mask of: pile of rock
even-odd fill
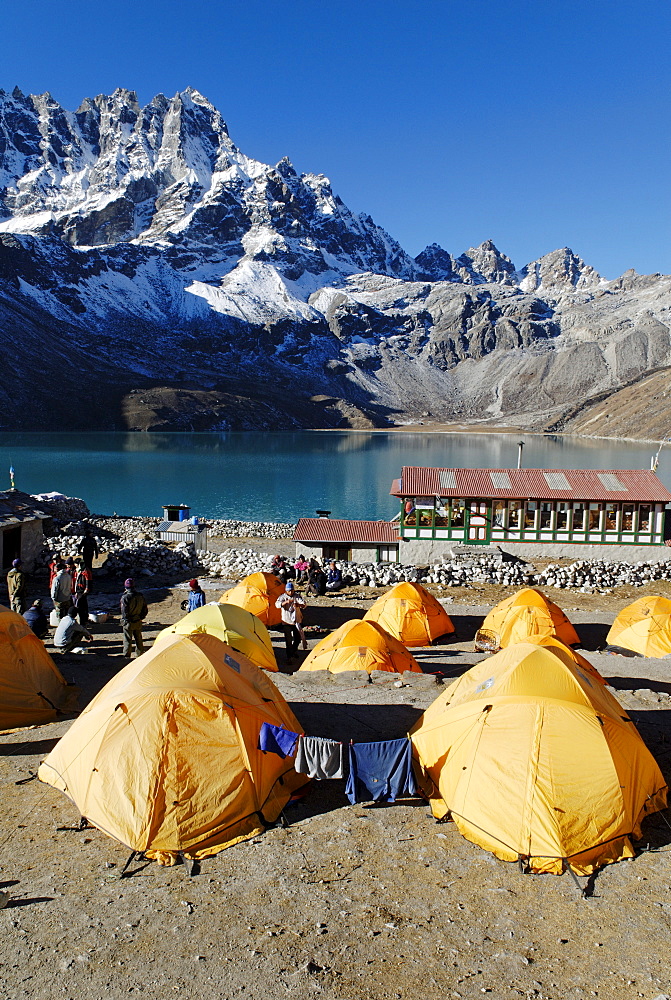
[[[453,587],[467,585],[472,582],[518,586],[522,587],[532,585],[535,579],[533,567],[521,561],[503,562],[499,556],[486,555],[479,557],[454,557],[450,560],[429,567],[423,578],[426,582]]]
[[[217,519],[205,519],[210,536],[227,538],[238,537],[242,538],[255,537],[277,539],[292,538],[296,526],[292,524],[275,522],[253,522]]]
[[[135,576],[181,577],[193,575],[199,571],[199,562],[192,545],[182,542],[177,543],[173,549],[159,542],[148,541],[130,546],[120,547],[111,552],[102,571],[114,575],[125,576],[130,575]]]
[[[621,562],[612,562],[604,560],[579,560],[567,566],[549,564],[536,578],[538,584],[564,589],[579,589],[584,592],[595,591],[608,591],[617,586],[626,585],[640,587],[651,581],[671,579],[671,562],[652,563],[638,562],[634,564]]]
[[[257,572],[270,572],[272,558],[271,554],[250,549],[238,549],[232,548],[220,553],[208,552],[198,552],[200,564],[210,577],[237,581],[250,574]]]
[[[80,498],[69,497],[56,492],[33,495],[38,504],[40,509],[53,518],[55,527],[59,527],[64,523],[77,519],[87,518],[91,515],[87,504]]]

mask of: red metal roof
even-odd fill
[[[299,518],[293,537],[295,541],[327,543],[355,543],[392,544],[399,541],[398,528],[397,523],[381,521],[361,521],[325,518]]]
[[[667,503],[671,500],[671,494],[652,471],[636,470],[482,469],[445,469],[404,466],[399,488],[397,479],[392,486],[391,495],[403,497],[435,496],[465,498],[566,499],[593,501],[655,502]]]

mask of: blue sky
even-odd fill
[[[523,0],[385,0],[189,0],[116,0],[112,3],[26,1],[3,6],[0,87],[38,93],[46,90],[71,110],[86,96],[112,92],[118,85],[136,90],[143,104],[160,91],[170,95],[190,84],[207,96],[222,112],[234,141],[248,154],[271,164],[287,154],[298,170],[325,173],[350,209],[368,212],[413,255],[434,241],[456,254],[489,238],[519,266],[556,248],[567,245],[609,279],[632,267],[642,273],[671,273],[669,169],[670,156],[671,6],[666,0]]]

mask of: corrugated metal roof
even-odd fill
[[[409,497],[434,495],[443,497],[484,498],[509,497],[523,499],[570,499],[592,501],[670,502],[671,494],[652,471],[640,470],[559,470],[525,469],[494,470],[480,469],[444,469],[417,467],[403,467],[400,488],[392,495]],[[444,486],[446,472],[453,473],[455,487]],[[510,488],[500,487],[502,472],[510,478]]]
[[[326,518],[301,518],[298,522],[293,537],[296,542],[342,543],[353,543],[392,544],[399,541],[397,524],[383,521],[365,521],[345,520]]]
[[[20,523],[25,521],[49,518],[51,515],[43,511],[36,503],[35,498],[28,494],[18,490],[0,491],[0,524]]]

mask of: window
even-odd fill
[[[394,563],[398,561],[398,545],[380,545],[378,548],[378,562],[392,562]]]
[[[610,533],[617,532],[617,516],[619,508],[617,504],[611,502],[605,504],[604,525],[604,531]]]
[[[570,504],[563,502],[558,502],[556,506],[556,531],[568,531],[569,514]]]
[[[406,526],[416,526],[416,507],[414,498],[407,498],[403,504],[403,524]]]
[[[633,531],[634,511],[634,506],[630,504],[623,505],[622,522],[622,531]]]
[[[464,527],[465,502],[463,499],[453,499],[451,507],[451,523],[452,527]]]
[[[493,505],[493,514],[492,523],[494,527],[498,527],[500,528],[505,526],[506,501],[496,500]]]
[[[536,529],[537,521],[537,515],[538,505],[536,501],[527,501],[524,523],[524,528],[531,530]]]
[[[584,531],[585,511],[583,503],[574,503],[572,511],[572,531]]]
[[[638,531],[650,531],[650,504],[642,504],[638,509]]]
[[[510,529],[518,529],[521,525],[521,519],[523,507],[521,501],[515,500],[509,501],[508,510],[508,525]]]
[[[592,532],[596,532],[600,531],[600,524],[601,504],[597,503],[590,503],[588,510],[588,530]]]
[[[553,508],[554,505],[550,502],[544,502],[540,504],[540,528],[547,530],[551,528]]]

